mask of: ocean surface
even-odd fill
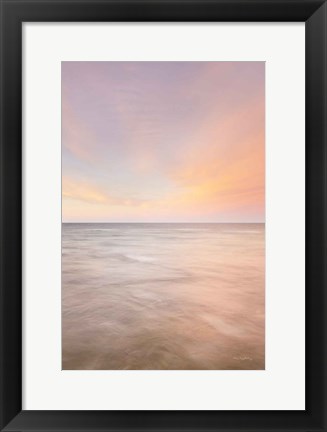
[[[64,223],[62,229],[62,369],[91,370],[95,369],[110,370],[122,369],[149,370],[200,370],[207,369],[220,370],[265,369],[265,224],[72,224]]]

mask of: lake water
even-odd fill
[[[187,370],[192,369],[265,369],[265,224],[93,224],[62,224],[62,369],[146,369],[150,370],[165,369]]]

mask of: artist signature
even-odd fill
[[[238,357],[233,357],[234,360],[239,360],[244,361],[249,360],[247,361],[252,361],[252,358],[247,356],[242,356]]]

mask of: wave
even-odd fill
[[[255,230],[235,230],[231,231],[222,231],[222,233],[227,234],[261,234],[262,232],[263,231]]]
[[[137,255],[133,255],[127,254],[129,255],[122,255],[125,257],[132,260],[139,262],[155,262],[156,260],[155,258],[147,256]]]

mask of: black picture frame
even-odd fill
[[[132,1],[90,0],[0,0],[1,8],[1,166],[0,170],[1,188],[1,200],[0,213],[1,220],[0,277],[1,299],[0,388],[0,430],[5,431],[154,431],[260,431],[326,431],[327,397],[327,358],[326,354],[327,342],[326,247],[326,127],[326,61],[327,1],[317,0],[137,0]],[[306,73],[306,191],[306,269],[306,407],[305,411],[22,411],[22,162],[22,22],[44,22],[164,21],[279,22],[305,22]]]

